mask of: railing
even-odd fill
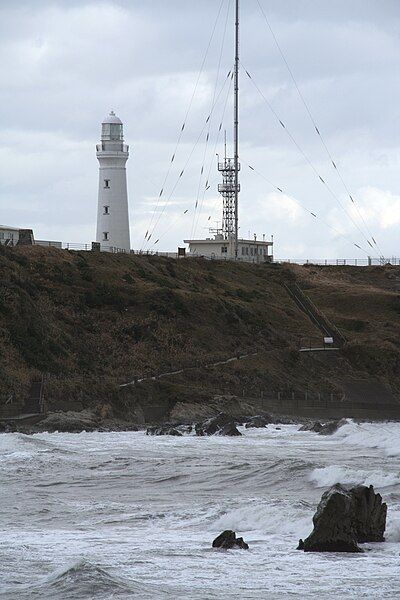
[[[334,324],[330,322],[320,309],[316,307],[310,298],[300,288],[297,283],[289,284],[284,283],[283,285],[293,299],[299,307],[321,331],[325,336],[334,338],[335,344],[342,346],[346,343],[346,338]]]
[[[129,146],[123,143],[118,142],[114,143],[111,141],[107,141],[96,145],[96,151],[99,152],[105,152],[105,153],[109,152],[113,154],[124,154],[129,152]]]
[[[370,257],[363,259],[357,258],[349,259],[351,258],[337,259],[277,259],[273,262],[284,264],[313,265],[332,266],[382,266],[387,264],[396,265],[400,265],[400,258],[396,257],[385,257],[375,258]]]
[[[324,266],[356,266],[360,267],[371,266],[382,266],[389,265],[400,266],[400,257],[360,258],[312,259],[276,259],[269,255],[267,258],[268,262],[273,262],[279,264],[313,265]],[[69,250],[76,250],[91,251],[94,249],[91,243],[85,243],[46,241],[40,241],[37,243],[41,246],[56,247]],[[150,250],[137,250],[131,249],[129,253],[139,255],[146,255],[165,256],[173,258],[178,258],[178,252],[165,252]],[[233,260],[228,257],[206,256],[200,253],[187,253],[186,257],[191,257],[220,260]],[[106,246],[100,243],[101,251],[116,253],[128,253],[125,249],[111,246]],[[251,262],[247,259],[244,259],[245,262]],[[0,244],[5,243],[0,239]],[[252,262],[259,262],[256,259]],[[239,262],[242,257],[238,257]]]
[[[222,162],[218,162],[218,171],[233,171],[235,170],[235,166],[234,159],[232,158],[227,158]],[[239,162],[238,164],[238,170],[242,169],[241,168],[241,166]]]

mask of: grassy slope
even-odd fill
[[[260,390],[340,390],[340,369],[302,357],[296,352],[301,338],[321,335],[291,301],[280,283],[294,276],[315,302],[351,339],[346,354],[357,369],[371,370],[399,392],[400,366],[399,269],[389,267],[376,269],[261,266],[196,260],[176,261],[159,257],[143,257],[62,251],[37,247],[0,250],[0,399],[12,391],[23,398],[31,377],[42,372],[48,373],[47,396],[52,406],[79,408],[105,401],[120,402],[119,384],[138,376],[207,361],[227,358],[239,351],[258,350],[259,356],[219,369],[197,370],[183,376],[142,387],[140,396],[167,403],[224,391],[254,393]],[[125,392],[125,398],[139,392]],[[346,369],[351,375],[352,369],[347,363]]]
[[[345,334],[348,340],[344,353],[354,366],[378,376],[395,392],[400,393],[400,269],[389,265],[385,267],[356,268],[348,267],[319,267],[295,268],[294,270],[301,286],[315,303]]]

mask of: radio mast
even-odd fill
[[[239,177],[238,177],[240,165],[239,164],[239,0],[236,0],[235,17],[235,61],[234,84],[234,171],[235,175],[234,180],[235,189],[234,194],[234,243],[235,261],[238,257],[238,207],[239,185]]]
[[[234,80],[234,158],[227,158],[225,150],[224,162],[218,162],[218,170],[222,173],[223,183],[218,185],[218,190],[221,194],[223,198],[223,211],[222,232],[224,239],[230,242],[233,246],[233,256],[236,261],[238,257],[238,198],[240,189],[239,178],[240,165],[239,160],[239,0],[236,0],[235,21],[235,51]]]

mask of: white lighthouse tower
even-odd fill
[[[130,239],[128,205],[126,174],[126,163],[129,156],[129,146],[123,143],[123,124],[112,110],[110,115],[103,120],[102,125],[101,143],[96,146],[96,152],[99,163],[98,207],[96,240],[100,243],[103,250],[111,250],[130,251]]]

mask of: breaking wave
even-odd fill
[[[79,598],[114,599],[131,597],[135,597],[147,599],[161,597],[161,591],[154,586],[144,585],[134,581],[128,581],[111,575],[104,569],[87,561],[81,560],[61,570],[56,571],[35,584],[16,586],[3,591],[0,595],[10,600],[33,598],[50,598],[54,600],[75,600]],[[172,597],[164,589],[162,597]]]
[[[326,467],[314,469],[309,476],[309,480],[317,487],[326,487],[331,486],[337,483],[359,485],[373,485],[376,489],[400,485],[400,473],[382,473],[382,471],[374,470],[369,471],[356,469],[337,465],[332,465]]]
[[[387,456],[400,456],[400,424],[396,422],[374,423],[357,423],[352,420],[350,420],[331,436],[336,440],[340,439],[347,443],[368,448],[368,449],[375,448],[383,450]]]

